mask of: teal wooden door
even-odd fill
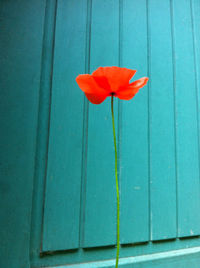
[[[149,84],[130,102],[115,100],[115,109],[118,139],[121,212],[121,238],[120,263],[122,267],[199,267],[200,255],[200,192],[199,169],[199,119],[200,33],[200,2],[196,0],[139,0],[77,0],[48,0],[46,8],[43,43],[37,151],[32,221],[31,262],[33,267],[62,265],[68,267],[114,267],[116,236],[115,224],[116,216],[114,165],[114,152],[112,134],[110,98],[100,105],[90,105],[74,80],[79,73],[90,73],[100,66],[121,66],[138,70],[135,78],[146,76],[150,77]]]

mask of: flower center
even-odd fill
[[[117,94],[115,92],[111,92],[110,94],[111,96],[115,96]]]

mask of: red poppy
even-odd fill
[[[81,89],[85,94],[89,101],[95,104],[99,104],[103,102],[107,97],[112,96],[118,97],[120,99],[125,100],[129,100],[135,96],[139,89],[146,85],[148,78],[144,77],[129,84],[130,79],[133,77],[137,70],[133,70],[125,68],[118,67],[112,66],[114,67],[100,67],[90,75],[91,74],[82,74],[77,76],[76,80],[78,84]]]

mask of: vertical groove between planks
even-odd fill
[[[170,8],[171,26],[171,32],[172,50],[172,61],[173,75],[174,101],[174,133],[175,155],[175,164],[176,188],[176,237],[178,237],[178,182],[177,165],[177,129],[176,124],[177,126],[176,109],[176,70],[175,53],[174,34],[175,36],[174,29],[174,19],[173,4],[173,0],[170,0]]]
[[[89,103],[84,94],[83,99],[84,97],[84,103],[83,114],[84,112],[83,121],[83,130],[82,147],[83,145],[82,152],[82,170],[81,175],[82,173],[81,180],[81,194],[80,203],[81,201],[80,208],[80,219],[79,242],[79,246],[82,247],[84,239],[85,216],[85,212],[86,192],[87,170],[87,156],[88,134],[88,125],[89,107]],[[85,54],[85,71],[86,73],[90,73],[90,57],[91,35],[91,19],[92,13],[92,0],[87,0],[87,10],[86,33]]]
[[[120,202],[121,200],[121,162],[122,156],[121,158],[121,153],[122,135],[122,103],[118,98],[118,177],[120,196]],[[120,68],[122,65],[122,33],[123,25],[122,27],[123,21],[123,2],[120,0],[119,0],[118,5],[119,3],[119,37],[118,35],[119,41],[119,51],[118,62]],[[120,214],[121,212],[121,205],[120,207]]]
[[[147,83],[148,89],[148,169],[149,181],[148,185],[149,203],[149,240],[153,239],[152,238],[152,225],[151,206],[151,109],[151,80],[150,76],[151,72],[150,63],[151,58],[149,57],[151,56],[150,52],[151,46],[150,37],[150,33],[149,14],[149,0],[146,0],[146,8],[147,26],[147,75],[149,78],[148,85]]]
[[[196,45],[195,39],[194,24],[194,11],[193,7],[192,0],[190,0],[191,19],[192,33],[193,50],[194,56],[194,64],[195,78],[195,82],[196,98],[196,102],[197,120],[197,129],[198,147],[198,154],[199,172],[200,175],[200,160],[199,162],[200,156],[200,151],[199,128],[199,106],[198,101],[199,97],[198,92],[197,72],[197,62]]]
[[[123,2],[121,0],[117,0],[120,2],[118,2],[119,6],[119,27],[118,25],[119,29],[119,60],[118,58],[119,62],[119,66],[121,66],[122,62],[122,37],[123,21]]]
[[[46,64],[44,60],[45,50],[46,33],[47,23],[47,15],[49,10],[47,2],[49,1],[47,0],[46,0],[45,7],[45,14],[43,30],[42,50],[41,62],[40,71],[41,71],[40,76],[40,83],[39,98],[38,115],[37,132],[36,144],[35,161],[34,178],[34,182],[33,191],[34,191],[35,191],[37,175],[37,159],[39,152],[39,139],[40,137],[39,132],[41,123],[40,120],[40,115],[42,108],[43,105],[42,100],[43,79],[44,75],[44,70],[46,70]],[[43,222],[42,220],[41,231],[40,250],[41,252],[42,250],[42,244],[43,226]],[[34,192],[33,192],[32,203],[32,215],[33,213],[33,206],[34,196]],[[44,203],[43,201],[42,212],[42,218],[44,214]],[[47,144],[46,157],[48,154],[48,137],[47,140]],[[44,183],[43,195],[44,197],[45,191],[45,185]],[[48,124],[48,130],[47,134],[49,137],[49,121]],[[45,169],[47,165],[47,163],[46,162],[45,165]],[[50,102],[50,95],[49,97],[49,104]],[[32,226],[33,224],[33,220],[31,224]],[[49,105],[49,110],[50,108],[50,103]],[[46,169],[45,171],[45,176],[46,174]],[[45,177],[45,182],[46,180],[46,175]]]
[[[43,81],[44,73],[46,70],[46,63],[44,59],[45,55],[45,45],[46,37],[47,19],[47,15],[49,12],[48,0],[46,0],[45,5],[44,23],[43,28],[42,47],[41,61],[40,68],[40,81],[39,96],[38,113],[37,118],[36,145],[35,158],[34,177],[33,188],[32,205],[32,209],[31,216],[32,214],[31,227],[31,235],[33,232],[33,220],[34,202],[36,187],[37,185],[38,187],[38,169],[37,171],[38,162],[39,148],[40,148],[39,144],[40,138],[40,133],[39,133],[42,124],[40,118],[41,120],[41,113],[43,105],[43,101],[42,97],[43,93]],[[46,149],[46,153],[45,155],[47,156],[48,145],[47,143]],[[32,245],[32,238],[31,236],[30,243],[30,249]],[[42,238],[40,241],[40,246],[42,249]],[[44,211],[44,205],[43,203],[42,211],[43,211]],[[49,127],[49,121],[48,123],[48,129]],[[42,233],[42,227],[41,229],[41,235]],[[50,96],[49,98],[49,103],[50,101]],[[43,191],[43,196],[44,194],[44,189]],[[45,214],[42,212],[43,216]],[[45,161],[45,165],[46,167],[46,163]],[[49,131],[46,132],[49,133]],[[50,104],[49,107],[50,109]],[[47,140],[48,142],[48,137]],[[31,260],[31,255],[30,258]]]
[[[50,37],[51,41],[51,50],[52,52],[50,56],[50,73],[48,73],[49,83],[49,112],[48,121],[47,142],[46,158],[45,169],[44,184],[43,197],[42,218],[42,222],[41,227],[42,229],[41,234],[41,238],[40,251],[42,251],[43,245],[43,236],[44,218],[45,198],[46,189],[47,169],[48,160],[49,140],[50,127],[51,113],[51,107],[52,91],[52,87],[53,67],[54,57],[55,37],[56,26],[57,6],[57,0],[55,0],[54,5],[54,12],[53,10],[54,15],[51,23],[49,24],[52,24],[52,29],[49,35],[51,36],[48,36],[46,33],[49,23],[48,18],[49,20],[50,12],[50,7],[51,9],[50,1],[46,0],[49,5],[46,6],[45,15],[45,25],[44,29],[43,48],[43,54],[46,46],[47,46],[48,38],[49,37]],[[43,59],[42,66],[41,81],[43,80],[42,78],[46,69],[45,66],[45,62]]]

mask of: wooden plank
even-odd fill
[[[176,115],[177,137],[177,164],[178,186],[178,236],[188,236],[200,234],[200,214],[200,210],[199,161],[198,124],[197,119],[197,98],[195,74],[196,70],[195,67],[193,31],[191,15],[191,8],[190,1],[185,0],[181,1],[173,0],[173,7],[174,29],[175,61],[176,85]]]
[[[121,166],[120,170],[121,180],[121,243],[125,244],[129,243],[149,241],[149,204],[148,186],[149,184],[148,169],[148,87],[144,87],[131,101],[121,101],[122,109],[121,143],[121,153],[120,158]],[[137,0],[127,0],[123,2],[122,11],[123,9],[122,40],[121,39],[122,47],[122,66],[129,68],[138,70],[133,79],[134,80],[147,75],[147,29],[146,6],[146,1],[141,1],[139,5]]]
[[[116,243],[116,197],[115,188],[114,165],[114,150],[112,129],[111,110],[110,103],[111,99],[109,98],[100,105],[89,104],[88,140],[87,165],[87,178],[86,185],[85,202],[83,247],[88,247],[112,245]],[[100,66],[110,66],[118,64],[118,44],[119,40],[118,29],[119,10],[118,1],[114,0],[93,0],[92,5],[91,36],[90,67],[91,72]],[[115,105],[114,109],[115,115],[115,119],[117,119],[117,101],[115,98]]]
[[[150,0],[148,8],[149,12],[149,19],[150,65],[150,151],[150,180],[151,198],[150,202],[151,212],[151,239],[156,240],[167,239],[176,237],[176,180],[175,157],[174,104],[173,62],[172,61],[172,40],[170,8],[170,1],[162,1]]]
[[[79,244],[79,225],[80,203],[81,177],[82,145],[83,101],[84,97],[75,81],[75,77],[80,73],[85,73],[85,61],[86,15],[87,6],[85,0],[73,1],[58,0],[55,45],[53,77],[50,130],[48,156],[45,201],[43,225],[43,243],[42,247],[43,251],[56,250],[60,250],[78,248]]]

